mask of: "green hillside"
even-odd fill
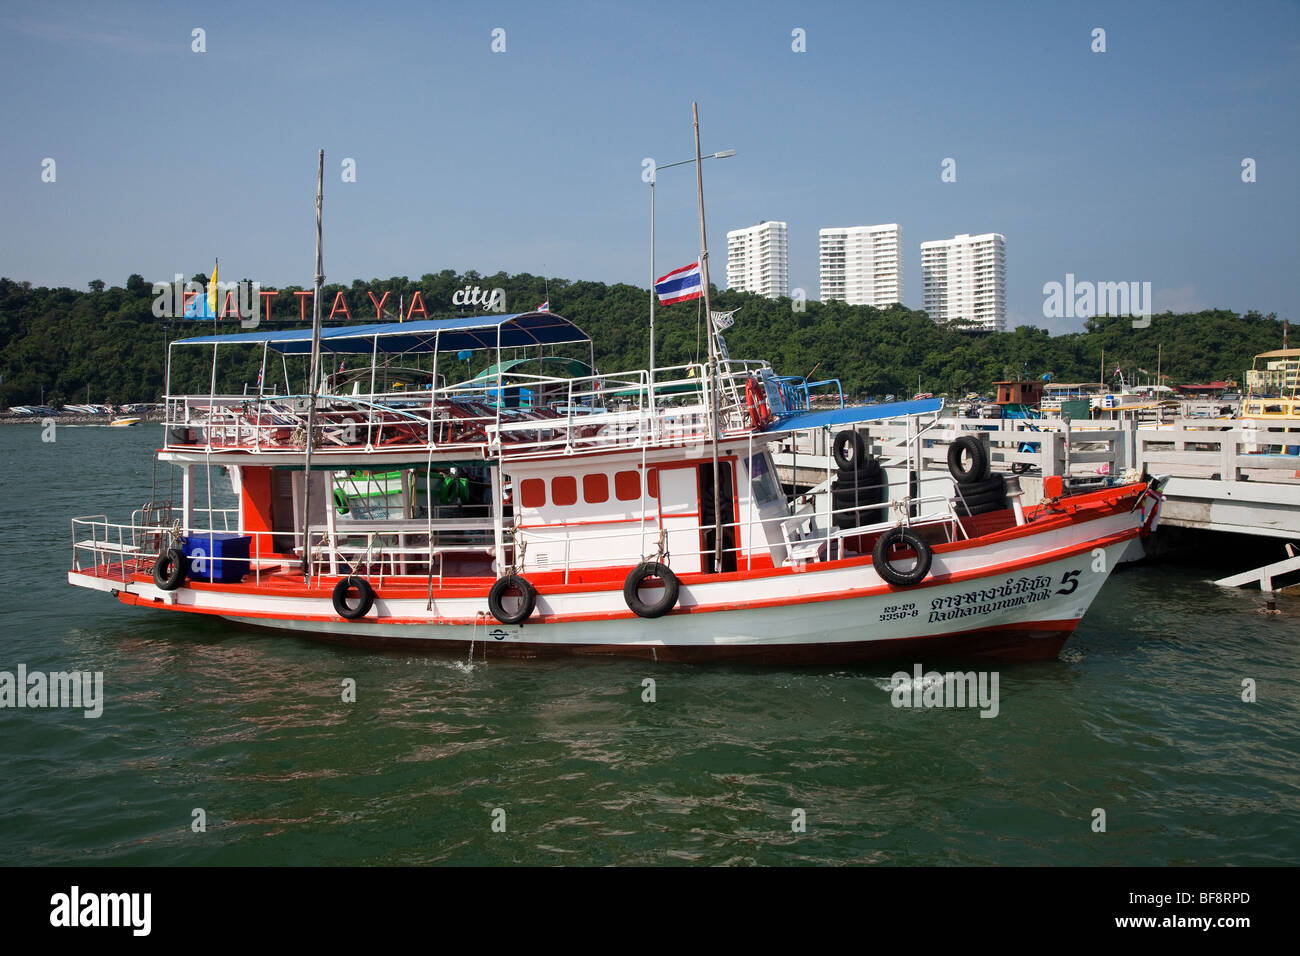
[[[977,335],[935,325],[922,311],[896,306],[887,310],[811,302],[799,313],[788,299],[768,300],[750,294],[715,292],[714,309],[741,309],[726,337],[733,358],[767,358],[780,373],[839,378],[852,399],[890,393],[907,397],[919,389],[958,396],[970,391],[987,392],[992,381],[1012,375],[1051,373],[1056,381],[1096,381],[1104,352],[1108,375],[1119,363],[1127,375],[1140,368],[1155,376],[1158,346],[1162,346],[1161,370],[1170,384],[1241,378],[1254,354],[1282,345],[1282,321],[1274,316],[1221,310],[1153,316],[1149,329],[1134,329],[1129,318],[1105,317],[1088,320],[1085,332],[1056,336],[1027,325],[1006,333]],[[87,401],[119,403],[157,400],[162,392],[166,341],[185,334],[210,334],[213,325],[155,319],[152,286],[134,274],[121,287],[93,281],[87,291],[37,286],[0,278],[0,407],[44,400],[52,404]],[[368,293],[391,293],[385,308],[395,312],[399,298],[409,304],[418,290],[431,318],[466,312],[452,306],[453,296],[467,286],[505,289],[507,311],[529,311],[549,297],[552,310],[576,322],[593,336],[598,366],[606,372],[642,368],[647,364],[649,292],[631,285],[551,279],[528,275],[457,273],[447,270],[415,280],[399,277],[325,286],[325,311],[343,290],[355,324],[375,320]],[[694,360],[702,346],[694,301],[657,310],[658,364],[662,366]],[[272,317],[277,326],[298,325],[301,305],[286,287],[274,300]],[[207,367],[194,356],[179,371],[178,387],[206,391]],[[247,368],[229,369],[254,382],[257,357],[250,354]],[[237,331],[229,319],[221,327]]]

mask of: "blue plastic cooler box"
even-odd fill
[[[250,570],[250,548],[251,536],[232,533],[209,532],[185,537],[183,545],[183,553],[186,559],[187,576],[193,580],[227,583],[239,582]]]

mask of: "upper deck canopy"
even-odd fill
[[[463,350],[528,347],[582,342],[589,343],[590,337],[570,321],[552,312],[524,313],[322,328],[320,336],[321,353],[346,354],[370,354],[375,351],[386,354],[452,352]],[[195,345],[263,344],[280,353],[296,355],[311,354],[312,329],[249,332],[178,339],[172,345]]]

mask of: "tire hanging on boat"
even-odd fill
[[[885,581],[896,586],[905,587],[913,586],[921,582],[928,574],[932,563],[932,551],[926,542],[908,528],[896,527],[883,533],[877,541],[873,550],[873,565],[875,569]],[[904,544],[916,553],[917,559],[915,566],[910,571],[900,571],[891,564],[888,557],[888,551],[896,544]]]
[[[947,461],[950,473],[955,480],[961,483],[986,480],[990,470],[989,456],[982,442],[973,435],[965,435],[958,438],[948,446]],[[963,461],[963,452],[971,456],[971,464],[969,468],[965,467]]]
[[[972,497],[990,495],[995,494],[999,496],[1004,496],[1006,487],[1006,477],[1004,473],[995,473],[982,480],[976,481],[965,481],[958,484],[964,498],[969,501]]]
[[[333,607],[338,615],[349,620],[356,620],[365,616],[373,606],[375,595],[373,589],[364,578],[352,576],[340,579],[333,589],[332,598]],[[348,603],[349,592],[354,589],[358,592],[359,600],[355,607]]]
[[[959,495],[955,500],[957,515],[964,517],[1002,510],[1007,507],[1006,478],[1005,473],[994,473],[982,481],[956,482]]]
[[[856,457],[861,449],[861,455],[853,460],[848,467],[840,466],[831,487],[835,526],[844,529],[871,524],[884,520],[884,510],[871,507],[880,503],[885,496],[885,482],[882,468],[878,460],[869,456],[860,434],[847,430],[836,436],[836,445],[842,456],[851,446]]]
[[[161,589],[170,591],[179,588],[184,582],[186,577],[185,558],[182,551],[176,548],[171,548],[165,550],[158,555],[153,568],[153,581]]]
[[[643,562],[631,571],[625,581],[623,592],[626,605],[637,615],[644,618],[658,618],[669,612],[676,605],[679,594],[679,581],[667,566],[657,562]],[[640,598],[639,588],[645,580],[652,577],[660,579],[663,583],[662,595],[655,601],[648,604]]]
[[[857,470],[866,457],[866,445],[860,433],[852,428],[840,432],[834,437],[832,445],[832,453],[837,466],[841,469],[850,469]]]
[[[958,501],[956,512],[959,517],[970,517],[1006,510],[1005,500],[987,502],[980,504],[965,504]]]
[[[501,624],[514,625],[522,623],[531,616],[536,606],[537,592],[534,586],[523,576],[515,574],[508,574],[496,580],[489,592],[488,603],[490,612]],[[521,595],[521,605],[513,612],[507,611],[503,603],[504,596],[510,589],[517,589]]]

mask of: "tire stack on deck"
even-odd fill
[[[833,522],[836,527],[844,529],[877,523],[886,520],[886,509],[874,506],[881,504],[885,493],[883,472],[879,462],[868,454],[865,441],[860,433],[854,430],[845,430],[835,436],[832,447],[833,456],[838,467],[837,476],[831,483],[832,506],[836,513]]]
[[[972,516],[1002,510],[1007,507],[1006,475],[1002,473],[990,473],[990,462],[986,447],[973,435],[965,435],[957,439],[949,446],[947,458],[950,472],[956,483],[958,492],[956,507],[958,516]]]

